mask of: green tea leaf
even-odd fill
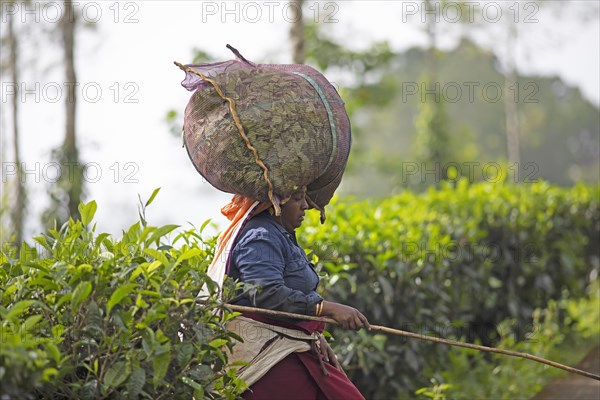
[[[208,226],[212,221],[212,219],[207,219],[201,226],[199,230],[201,234],[203,232],[207,225]]]
[[[220,339],[215,339],[211,341],[208,345],[214,348],[219,348],[226,344],[228,340],[219,338]]]
[[[153,201],[158,193],[161,189],[160,187],[155,189],[150,197],[145,204],[145,207],[149,206]]]
[[[85,227],[86,226],[92,221],[97,209],[97,204],[95,200],[92,200],[86,204],[82,203],[79,204],[78,208],[81,215],[81,221]]]
[[[8,312],[5,317],[5,319],[10,320],[12,320],[19,316],[24,312],[29,309],[30,306],[36,302],[32,300],[23,300],[16,303],[11,307],[10,307]]]
[[[179,225],[175,225],[169,224],[171,225],[165,225],[158,228],[157,229],[157,230],[153,232],[152,236],[145,242],[148,243],[152,243],[157,240],[166,235],[174,230],[179,227]]]
[[[143,250],[144,253],[149,255],[159,261],[164,265],[167,266],[171,265],[171,264],[168,259],[164,253],[155,249],[147,248]]]
[[[153,360],[153,366],[154,372],[153,383],[155,388],[159,386],[162,382],[165,376],[168,369],[171,357],[170,352],[166,352],[155,356]]]
[[[23,332],[27,332],[31,330],[42,318],[42,316],[40,315],[34,315],[29,317],[25,320],[25,321],[21,326],[22,333]]]
[[[87,382],[83,385],[79,391],[79,395],[81,400],[92,400],[97,398],[97,394],[98,380],[94,379]]]
[[[114,291],[109,300],[107,304],[107,314],[109,314],[113,307],[121,303],[121,301],[127,297],[138,285],[136,284],[127,284],[120,287]]]
[[[56,378],[59,374],[58,370],[55,368],[51,367],[49,368],[45,368],[43,371],[42,376],[42,380],[47,382],[51,382],[52,380],[52,378]]]
[[[160,260],[156,260],[154,261],[148,265],[147,270],[147,272],[150,276],[154,270],[158,268],[162,264]]]
[[[102,325],[102,317],[100,309],[96,302],[92,300],[89,304],[87,308],[87,312],[85,320],[84,332],[91,337],[97,340],[101,340],[103,334]]]
[[[71,293],[66,293],[65,295],[61,296],[57,302],[54,307],[57,311],[61,305],[66,302],[70,300],[73,296],[73,292],[69,292]]]
[[[197,248],[193,248],[186,251],[178,257],[177,262],[176,260],[175,266],[179,265],[182,261],[186,260],[195,256],[202,253],[202,250]]]
[[[109,238],[110,238],[110,235],[107,233],[100,233],[95,240],[95,246],[97,247],[104,243],[104,241]]]
[[[200,390],[202,389],[202,386],[198,383],[188,377],[184,376],[183,378],[182,376],[182,381],[187,385],[195,389]]]
[[[51,329],[52,336],[56,339],[57,339],[61,338],[64,333],[65,329],[64,325],[60,324],[56,324],[58,325],[54,325]]]
[[[184,366],[188,363],[192,356],[194,351],[194,348],[192,344],[188,342],[184,342],[176,346],[176,361],[179,366]]]
[[[121,385],[128,378],[129,374],[127,367],[126,362],[122,361],[119,361],[109,367],[104,376],[104,384],[110,387],[115,388]]]
[[[196,399],[203,400],[204,398],[204,389],[202,387],[194,389],[193,394],[193,398]]]
[[[59,348],[53,343],[49,342],[50,343],[45,343],[45,347],[47,351],[57,365],[60,363],[61,356]]]
[[[45,236],[37,236],[39,237],[35,237],[34,240],[46,249],[49,250],[53,249],[52,248],[50,244],[48,244],[47,239]]]
[[[92,284],[88,281],[83,281],[85,282],[80,282],[73,292],[71,299],[71,305],[74,310],[79,304],[80,304],[89,296],[92,291]]]
[[[133,399],[138,398],[138,396],[141,392],[145,384],[146,380],[146,373],[144,369],[140,367],[136,367],[133,371],[127,383],[128,398]]]

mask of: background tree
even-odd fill
[[[520,161],[519,140],[518,98],[509,95],[518,83],[516,77],[516,73],[515,42],[517,38],[517,26],[509,22],[507,29],[506,47],[508,56],[505,61],[504,82],[504,109],[506,124],[507,146],[507,152],[509,165],[519,165]]]
[[[353,143],[341,193],[362,196],[385,195],[407,189],[421,190],[443,179],[464,178],[474,181],[497,179],[493,166],[509,164],[506,178],[517,183],[545,179],[561,184],[570,184],[579,179],[597,181],[599,167],[597,106],[584,98],[579,90],[570,86],[559,78],[521,74],[513,58],[522,53],[520,37],[538,33],[528,25],[514,23],[529,17],[545,18],[541,13],[560,9],[559,5],[545,5],[532,17],[531,8],[508,9],[515,4],[502,4],[503,23],[495,24],[483,20],[480,7],[470,11],[468,2],[428,1],[420,6],[434,11],[423,16],[416,14],[409,21],[417,25],[426,41],[426,46],[394,52],[385,40],[358,50],[335,38],[336,26],[304,20],[304,62],[322,71],[341,94],[352,122]],[[181,125],[175,111],[170,112],[173,131],[180,135]],[[499,88],[498,100],[488,98],[485,87],[489,84]],[[448,37],[456,39],[455,47],[442,49],[440,41]],[[569,8],[568,20],[586,22],[582,15]],[[453,23],[447,21],[456,7],[460,7],[460,19]],[[453,99],[451,85],[458,86],[462,93]],[[193,53],[205,61],[205,53],[197,50]],[[291,27],[289,43],[296,43],[291,32],[299,32]],[[408,93],[409,84],[416,87],[416,94]],[[595,16],[597,6],[587,11]],[[419,169],[411,175],[408,167]],[[452,164],[460,169],[452,174]],[[477,43],[469,38],[477,36]],[[474,82],[476,87],[465,86]]]
[[[523,164],[521,160],[521,136],[526,133],[522,131],[522,121],[526,118],[520,105],[523,101],[523,92],[528,89],[519,83],[518,70],[518,45],[523,46],[524,41],[518,41],[522,35],[528,35],[530,40],[534,35],[527,29],[538,25],[539,18],[546,17],[553,13],[567,20],[576,21],[577,24],[586,24],[592,21],[597,21],[600,10],[599,3],[590,2],[582,3],[574,3],[555,1],[544,1],[538,0],[525,3],[500,2],[494,4],[502,16],[500,24],[490,27],[490,22],[485,19],[485,15],[480,4],[474,4],[474,21],[463,17],[468,13],[462,12],[461,25],[464,30],[463,36],[471,36],[486,37],[489,42],[502,43],[496,47],[490,45],[492,50],[497,57],[499,71],[502,75],[503,81],[503,98],[507,155],[509,166],[523,173]],[[543,40],[538,40],[538,45],[550,44],[559,47],[565,44],[554,36],[552,31],[546,31],[543,36]],[[464,9],[466,2],[459,2]]]
[[[75,66],[75,36],[77,20],[73,2],[65,0],[63,4],[64,10],[59,26],[64,54],[66,96],[65,103],[65,114],[66,118],[65,137],[62,146],[53,152],[53,157],[62,166],[63,172],[58,181],[51,189],[51,207],[45,212],[44,220],[47,224],[55,221],[61,226],[69,217],[78,218],[79,214],[78,206],[81,200],[84,188],[83,173],[83,167],[80,161],[76,138],[76,109],[77,99],[76,88],[77,80]]]
[[[304,0],[290,0],[290,4],[298,13],[297,17],[292,21],[289,34],[292,52],[292,63],[297,64],[304,64],[305,60],[305,52],[304,48],[305,40],[305,34],[303,12],[303,8]]]
[[[456,135],[452,130],[447,111],[445,94],[441,88],[439,69],[444,53],[438,49],[438,37],[441,30],[447,30],[447,26],[440,22],[442,11],[447,1],[439,1],[425,0],[421,5],[424,9],[425,21],[423,28],[428,43],[425,53],[425,71],[418,80],[420,97],[419,110],[415,120],[415,139],[410,160],[416,162],[419,168],[428,171],[434,171],[435,179],[422,179],[422,175],[410,183],[414,187],[420,187],[438,183],[449,178],[447,166],[453,163],[459,163],[464,161],[459,152],[455,150],[452,142]],[[459,3],[457,7],[461,7],[463,3]]]
[[[7,189],[14,191],[14,201],[11,202],[9,214],[10,216],[10,229],[14,235],[14,241],[17,245],[21,243],[23,239],[24,223],[24,214],[26,207],[26,194],[25,181],[23,175],[22,163],[20,146],[19,113],[19,87],[20,83],[19,62],[19,40],[14,21],[17,14],[12,12],[11,5],[15,7],[22,7],[26,2],[3,2],[1,9],[2,18],[6,21],[6,37],[2,38],[1,47],[9,53],[7,63],[2,62],[2,71],[8,71],[14,92],[10,99],[12,130],[12,142],[15,170],[14,186],[8,185]]]
[[[15,92],[11,99],[13,134],[13,148],[16,167],[15,198],[11,212],[11,220],[15,235],[15,241],[17,244],[21,243],[23,237],[24,217],[24,210],[26,206],[25,188],[22,171],[19,142],[19,134],[18,111],[19,106],[18,93],[19,74],[18,67],[18,44],[14,24],[14,14],[8,16],[7,27],[10,52],[9,61],[9,68],[11,75],[11,79],[14,84]]]
[[[519,135],[511,143],[523,165],[514,164],[506,177],[515,182],[531,182],[542,178],[561,184],[570,184],[577,180],[598,181],[598,133],[597,106],[584,98],[579,90],[572,87],[559,78],[520,74],[514,63],[507,67],[506,62],[507,26],[514,25],[517,10],[502,9],[506,24],[497,24],[469,19],[471,15],[481,15],[481,10],[469,12],[465,2],[457,4],[462,7],[460,23],[445,23],[442,18],[436,24],[435,13],[425,15],[427,20],[420,19],[418,13],[411,22],[421,22],[420,29],[427,40],[425,48],[417,47],[391,54],[387,67],[375,65],[372,69],[379,72],[370,77],[371,88],[381,88],[379,96],[365,98],[352,87],[360,87],[361,77],[356,77],[353,82],[344,82],[340,89],[350,111],[354,136],[352,156],[341,190],[347,194],[363,196],[384,195],[409,187],[420,190],[428,184],[433,170],[441,178],[449,171],[444,165],[456,164],[463,168],[457,175],[472,180],[496,180],[494,165],[507,163],[509,142],[506,131]],[[315,59],[331,59],[331,66],[340,65],[347,49],[338,42],[327,38],[326,31],[319,26],[315,48],[320,50]],[[438,49],[441,36],[457,38],[457,47],[444,50]],[[501,89],[497,99],[489,98],[483,89],[489,84]],[[568,17],[569,21],[587,22],[578,12],[571,10]],[[435,157],[441,165],[440,169],[420,164]],[[443,10],[445,2],[429,2],[431,9]],[[520,5],[519,21],[532,14]],[[448,87],[459,85],[459,92],[455,99],[445,97],[454,94]],[[559,7],[552,3],[539,9],[539,14]],[[596,6],[580,8],[592,15],[597,15]],[[345,63],[344,71],[356,71],[354,63]],[[439,82],[443,93],[436,93],[431,81]],[[522,26],[513,35],[514,43],[526,28]],[[423,73],[423,66],[435,73],[435,79]],[[309,40],[307,55],[310,63],[312,44]],[[411,84],[417,89],[414,95],[407,91]],[[474,163],[476,171],[463,166],[469,163]],[[417,167],[414,174],[407,173],[409,167]],[[376,59],[376,53],[371,49],[371,58]],[[477,43],[467,38],[477,36]],[[515,56],[515,45],[509,47]],[[467,82],[476,84],[469,89]],[[328,65],[320,61],[319,67]],[[386,91],[390,97],[381,96]],[[336,72],[332,67],[327,73]],[[511,122],[513,129],[506,127]]]

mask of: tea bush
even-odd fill
[[[518,342],[532,329],[532,313],[537,308],[543,308],[552,300],[582,296],[600,268],[599,234],[600,230],[599,188],[580,185],[570,188],[561,188],[542,182],[527,185],[491,184],[470,184],[461,180],[454,188],[450,185],[418,195],[408,192],[382,200],[347,202],[338,201],[330,207],[325,227],[319,226],[316,215],[311,215],[299,237],[306,248],[313,250],[318,267],[327,277],[320,288],[326,298],[352,305],[365,313],[372,323],[435,336],[476,341],[486,345],[496,345],[499,340],[499,324],[510,318],[515,324],[513,334]],[[448,364],[448,346],[394,336],[375,335],[363,332],[348,332],[332,328],[336,341],[336,349],[351,378],[367,398],[413,398],[416,390],[429,384],[428,378]],[[556,320],[561,324],[565,315],[558,315]]]
[[[224,373],[223,367],[227,361],[223,346],[232,346],[232,336],[222,324],[235,315],[225,310],[221,315],[213,312],[221,308],[214,299],[198,305],[195,297],[205,282],[215,294],[215,285],[205,274],[215,240],[204,241],[200,236],[201,230],[192,229],[179,234],[171,244],[164,238],[178,226],[172,225],[157,227],[147,226],[144,217],[125,232],[119,241],[105,233],[97,234],[91,223],[96,207],[95,201],[80,206],[82,221],[70,221],[59,230],[49,230],[45,235],[35,238],[36,246],[23,245],[18,253],[7,245],[2,252],[0,275],[0,391],[3,399],[96,399],[145,398],[149,399],[234,398],[245,389],[245,384],[232,373]],[[156,192],[144,206],[151,203]]]
[[[224,323],[233,316],[213,299],[199,305],[195,296],[205,283],[215,292],[214,283],[204,274],[213,253],[214,239],[203,240],[201,228],[175,233],[176,226],[148,227],[142,206],[140,221],[129,228],[119,240],[90,226],[97,205],[92,202],[81,206],[82,221],[72,221],[35,239],[37,247],[4,248],[0,260],[0,392],[8,398],[91,399],[116,398],[235,398],[246,388],[243,382],[223,368],[227,361],[224,346],[231,347],[232,335],[224,329]],[[310,213],[299,237],[325,277],[319,290],[328,299],[352,305],[363,311],[373,323],[431,335],[479,342],[489,345],[508,342],[501,336],[507,320],[511,322],[510,334],[516,347],[540,321],[531,318],[537,308],[581,297],[597,277],[600,266],[599,240],[600,214],[598,187],[578,186],[563,189],[543,182],[518,186],[460,183],[417,195],[407,192],[388,199],[354,202],[336,200],[330,208],[326,225],[320,226],[317,213]],[[457,392],[453,375],[443,375],[450,366],[488,369],[491,361],[483,355],[452,357],[447,346],[388,335],[332,329],[335,349],[350,377],[368,399],[414,398],[416,390],[430,386],[431,376],[440,384],[428,392]],[[553,325],[589,328],[589,313],[570,307],[558,307],[552,315]],[[225,296],[233,292],[233,283],[226,281]]]
[[[476,351],[454,347],[448,350],[448,364],[435,373],[431,380],[435,384],[431,387],[419,389],[416,393],[421,399],[432,398],[436,400],[449,399],[475,399],[486,398],[501,399],[530,398],[540,391],[550,380],[566,373],[562,370],[526,360],[495,354],[483,356]],[[498,347],[532,354],[568,365],[575,365],[588,351],[597,346],[600,338],[600,289],[597,280],[590,287],[589,296],[576,299],[551,300],[545,308],[534,310],[532,328],[525,340],[517,342],[513,331],[515,325],[513,320],[508,319],[502,322],[499,327],[504,333]],[[563,323],[559,323],[560,314],[565,316]]]

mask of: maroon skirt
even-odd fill
[[[272,368],[259,380],[250,387],[242,396],[246,400],[273,399],[331,400],[338,399],[351,400],[364,398],[348,377],[328,362],[323,361],[328,374],[325,374],[317,356],[310,351],[299,353],[293,353],[289,355]],[[244,313],[244,316],[267,323],[302,330],[308,333],[323,329],[323,324],[302,322],[298,324],[292,324],[272,319],[253,313]]]

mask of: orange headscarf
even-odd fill
[[[241,195],[235,194],[230,202],[221,209],[221,213],[231,221],[230,225],[220,234],[217,240],[217,247],[215,253],[215,259],[221,256],[223,250],[228,242],[233,239],[232,235],[238,226],[243,223],[243,218],[256,201],[250,198]],[[271,203],[261,202],[254,208],[248,218],[248,219],[266,210],[271,207]]]

